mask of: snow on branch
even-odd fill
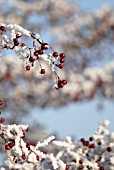
[[[63,53],[59,54],[55,51],[46,43],[42,40],[39,34],[35,33],[33,33],[25,29],[18,25],[14,24],[0,24],[0,43],[1,41],[0,49],[2,52],[2,49],[12,50],[15,51],[16,55],[20,56],[20,59],[22,59],[25,65],[25,69],[28,71],[33,67],[35,62],[37,62],[39,65],[41,69],[41,74],[45,74],[45,69],[43,69],[40,63],[40,60],[44,60],[51,68],[53,73],[54,73],[56,80],[55,80],[56,82],[54,86],[57,89],[61,88],[66,84],[67,84],[66,80],[60,80],[60,79],[55,70],[55,67],[62,68],[63,68],[63,64],[65,60],[65,54]],[[25,42],[18,40],[24,36],[26,36],[32,39],[32,47],[28,47]],[[52,53],[45,54],[45,51],[49,49],[51,49]]]

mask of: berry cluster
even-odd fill
[[[40,72],[41,74],[45,74],[46,71],[45,70],[42,66],[40,61],[43,60],[51,67],[56,79],[56,87],[58,83],[58,87],[62,87],[67,83],[60,83],[60,79],[55,70],[55,67],[57,67],[61,69],[64,67],[65,58],[65,54],[63,53],[60,54],[60,55],[51,48],[48,43],[46,43],[41,39],[39,34],[33,33],[15,24],[13,26],[12,24],[10,25],[2,24],[0,27],[0,40],[2,44],[1,48],[2,46],[3,50],[4,48],[14,50],[19,57],[20,55],[20,59],[22,59],[25,64],[25,68],[28,72],[31,68],[32,67],[34,67],[35,62],[37,62],[40,68]],[[28,47],[25,42],[19,41],[19,38],[23,39],[23,37],[24,35],[28,37],[31,37],[33,41],[32,46],[33,47]],[[45,51],[49,49],[53,50],[52,51],[52,53],[45,54]],[[10,31],[10,36],[8,33],[7,35],[7,30]]]

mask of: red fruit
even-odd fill
[[[102,144],[101,141],[98,141],[97,144],[100,145]]]
[[[85,142],[85,138],[81,138],[80,140],[81,142]]]
[[[14,142],[10,142],[8,145],[10,146],[11,149],[15,144]]]
[[[30,62],[34,62],[35,61],[35,57],[34,59],[31,55],[29,59]]]
[[[38,54],[38,50],[37,49],[34,53],[35,56],[38,56],[39,52]]]
[[[5,29],[5,27],[4,26],[0,26],[0,31],[4,31]]]
[[[83,160],[79,160],[79,163],[82,164],[83,162]]]
[[[91,148],[95,148],[95,144],[92,144],[88,147]]]
[[[66,80],[62,80],[62,82],[64,85],[68,83],[67,82]]]
[[[41,74],[45,74],[45,69],[41,69]]]
[[[3,104],[2,100],[0,100],[0,106],[4,105]]]
[[[90,137],[89,140],[92,141],[95,139],[92,137]]]
[[[61,53],[60,56],[60,58],[65,58],[65,54],[63,53]]]
[[[38,50],[38,52],[41,56],[43,54],[43,50]]]
[[[63,59],[62,57],[60,60],[61,63],[64,63],[65,61],[64,57]]]
[[[53,55],[54,57],[58,57],[58,53],[56,52],[54,52]]]
[[[61,70],[63,68],[63,64],[59,64],[58,66]]]
[[[39,161],[39,156],[37,154],[36,159],[37,160]]]
[[[0,123],[4,123],[5,121],[5,119],[4,118],[0,118]]]
[[[30,149],[30,144],[27,143],[26,146],[28,149],[29,151]]]
[[[15,39],[13,39],[15,47],[16,46],[20,45],[19,44],[18,39],[16,37]]]
[[[109,152],[113,151],[112,150],[112,147],[108,147],[107,150]]]
[[[102,166],[101,165],[100,170],[104,170],[104,167]]]
[[[83,165],[81,165],[77,168],[79,169],[83,169]]]
[[[65,85],[63,83],[60,79],[58,82],[58,86],[61,88]]]
[[[10,148],[10,145],[6,145],[5,148],[7,150],[11,149]]]
[[[30,66],[26,66],[26,70],[29,71],[30,70]]]
[[[25,160],[26,158],[25,154],[22,154],[22,159]]]
[[[23,43],[21,43],[21,47],[24,47],[26,45]]]
[[[69,169],[69,165],[66,165],[66,169],[64,170],[68,170]]]

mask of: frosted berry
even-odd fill
[[[10,145],[6,145],[5,148],[7,150],[11,149],[10,148]]]
[[[41,69],[41,74],[45,74],[45,69]]]
[[[63,68],[63,64],[59,64],[58,66],[61,70]]]
[[[2,100],[0,100],[0,106],[4,105],[3,104]]]
[[[83,165],[81,165],[77,168],[79,169],[83,169]]]
[[[58,53],[56,52],[54,52],[53,55],[54,57],[58,57]]]
[[[62,82],[64,85],[68,83],[67,82],[66,80],[62,80]]]
[[[63,83],[60,79],[58,82],[58,86],[61,88],[65,85]]]
[[[61,53],[60,56],[60,58],[65,58],[65,54],[63,53]]]
[[[66,165],[66,166],[65,170],[68,170],[69,169],[69,165]]]
[[[15,144],[14,142],[10,142],[8,145],[10,146],[11,149]]]
[[[92,137],[90,137],[89,140],[92,141],[95,139]]]
[[[39,52],[38,54],[38,50],[37,49],[34,53],[35,56],[38,56]]]
[[[4,123],[5,121],[6,120],[2,117],[1,119],[0,117],[0,123]]]
[[[65,61],[64,58],[61,58],[60,61],[62,63],[66,62]]]
[[[25,154],[22,154],[22,159],[25,160],[26,158]]]
[[[0,26],[0,31],[4,31],[5,29],[5,27],[4,26]]]
[[[112,147],[108,147],[107,150],[109,152],[113,151],[112,150]]]
[[[36,59],[31,56],[29,59],[30,62],[34,62],[35,60]]]
[[[38,50],[38,52],[41,56],[43,54],[43,50]]]
[[[80,140],[81,142],[85,142],[85,138],[81,138]]]
[[[30,149],[30,144],[27,143],[26,146],[28,149],[29,151]]]
[[[16,39],[13,39],[15,47],[16,46],[20,45],[19,44],[18,39],[14,38]]]
[[[37,154],[36,159],[37,160],[39,161],[39,156]]]
[[[29,71],[30,70],[30,66],[26,66],[26,70]]]

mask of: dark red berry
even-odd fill
[[[63,53],[61,53],[60,56],[60,58],[65,58],[65,54]]]
[[[19,44],[18,39],[16,37],[15,39],[13,39],[15,47],[16,46],[20,45]]]
[[[8,145],[10,146],[11,149],[15,144],[14,142],[10,142]]]
[[[98,141],[97,144],[100,145],[102,144],[101,141]]]
[[[68,170],[69,169],[69,165],[66,165],[66,166],[65,170]]]
[[[30,149],[30,144],[27,143],[26,146],[28,149],[29,151]]]
[[[30,62],[34,62],[35,61],[35,57],[34,59],[31,55],[29,59]]]
[[[61,70],[63,68],[63,64],[59,64],[58,66]]]
[[[24,47],[26,45],[23,43],[21,43],[21,47]]]
[[[26,66],[26,70],[29,71],[30,70],[30,66]]]
[[[25,160],[26,158],[25,154],[22,154],[22,159]]]
[[[84,140],[83,145],[89,147],[89,141],[85,141]]]
[[[4,123],[5,121],[6,120],[2,117],[1,119],[0,117],[0,123]]]
[[[54,52],[53,55],[54,57],[58,57],[58,53],[56,52]]]
[[[90,137],[89,140],[92,141],[95,139],[92,137]]]
[[[43,50],[38,50],[38,52],[41,56],[43,54]]]
[[[45,69],[41,69],[41,74],[45,74]]]
[[[38,56],[39,52],[38,54],[38,50],[37,49],[34,53],[35,56]]]
[[[100,170],[104,170],[104,167],[102,166],[101,165]]]
[[[0,100],[0,106],[4,105],[3,104],[2,100]]]
[[[77,168],[79,169],[83,169],[83,165],[81,165]]]
[[[62,63],[66,62],[65,61],[64,58],[61,58],[60,61]]]
[[[36,160],[40,161],[39,160],[39,157],[40,156],[36,155]]]
[[[91,148],[95,148],[95,144],[92,144],[88,147]]]
[[[6,145],[5,148],[7,150],[11,149],[10,148],[10,145]]]
[[[109,152],[113,151],[112,150],[112,147],[108,147],[107,150]]]
[[[58,82],[58,86],[61,88],[65,85],[63,83],[60,79]]]
[[[62,80],[62,82],[64,85],[68,83],[67,82],[66,80]]]
[[[80,140],[81,142],[85,142],[85,138],[81,138]]]
[[[82,164],[83,162],[83,160],[79,160],[79,163]]]
[[[0,31],[4,31],[5,29],[5,27],[4,26],[0,26]]]

